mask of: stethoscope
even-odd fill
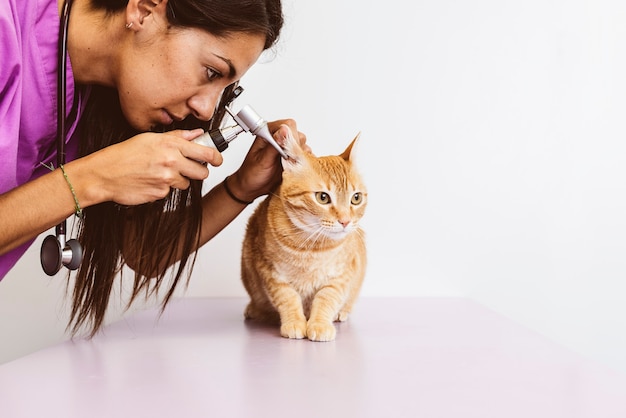
[[[83,256],[82,246],[77,240],[73,239],[66,241],[66,218],[54,228],[56,235],[50,235],[45,238],[42,244],[40,255],[42,268],[47,275],[54,276],[64,265],[70,270],[75,270],[80,266]],[[57,78],[57,132],[56,136],[57,146],[57,166],[62,166],[65,162],[66,113],[66,101],[67,37],[69,18],[72,0],[66,0],[63,9],[59,37],[58,73]]]

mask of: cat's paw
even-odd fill
[[[282,336],[286,338],[297,339],[304,339],[307,335],[307,326],[306,321],[299,321],[295,320],[297,321],[292,321],[281,324],[280,332]]]
[[[337,315],[335,319],[335,322],[343,322],[347,321],[350,313],[349,311],[340,311]]]
[[[336,329],[332,323],[328,322],[313,322],[309,321],[306,332],[308,337],[310,341],[316,341],[325,342],[334,340],[336,336]]]
[[[258,314],[257,310],[252,303],[249,303],[245,309],[244,312],[244,318],[247,319],[253,319],[251,320],[257,319],[259,315]]]

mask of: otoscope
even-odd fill
[[[229,143],[237,137],[241,132],[248,132],[263,139],[275,148],[283,158],[288,159],[287,154],[274,139],[269,131],[266,121],[248,105],[244,106],[238,113],[234,113],[227,104],[225,109],[231,116],[237,125],[228,126],[223,128],[217,128],[206,132],[192,141],[195,143],[215,148],[221,152],[228,148]],[[242,93],[243,88],[239,85],[233,92],[232,100]]]

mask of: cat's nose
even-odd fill
[[[345,228],[350,224],[351,220],[347,219],[348,220],[338,220],[339,223]]]

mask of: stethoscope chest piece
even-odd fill
[[[60,270],[63,265],[72,270],[76,270],[80,265],[82,261],[82,247],[76,239],[71,239],[64,244],[64,236],[49,235],[44,240],[41,247],[40,257],[42,267],[45,273],[50,276],[54,275]]]

